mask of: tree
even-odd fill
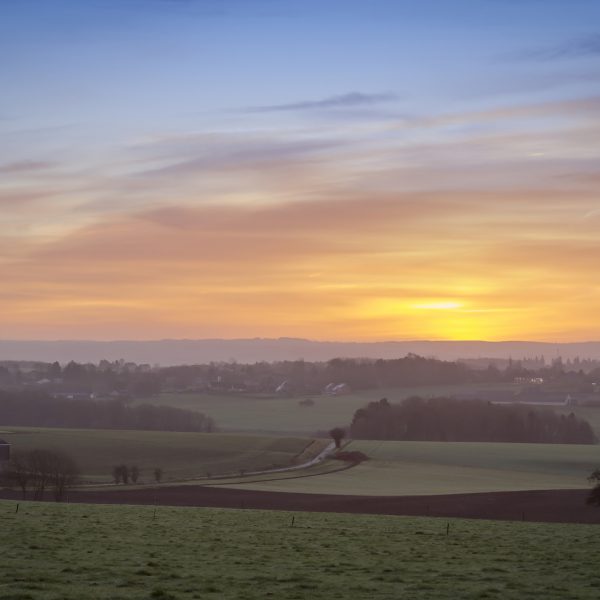
[[[58,378],[62,375],[62,370],[60,364],[56,361],[53,363],[48,365],[47,370],[47,376],[52,379]]]
[[[134,484],[137,483],[138,479],[139,479],[140,471],[139,467],[137,465],[133,465],[130,469],[130,474],[131,480]]]
[[[132,467],[130,468],[124,464],[113,466],[112,473],[113,479],[116,485],[122,481],[124,484],[128,484],[130,477],[135,484],[139,475],[139,470],[137,466]]]
[[[154,477],[156,482],[159,483],[161,482],[163,475],[163,470],[159,467],[158,467],[154,469]]]
[[[332,438],[335,443],[336,448],[339,449],[341,446],[341,441],[345,438],[346,434],[345,430],[339,427],[335,427],[329,431],[329,434]]]
[[[56,502],[62,501],[67,490],[78,482],[80,473],[79,469],[75,461],[69,456],[63,453],[55,452],[49,457],[50,469],[50,479],[53,486],[54,497]]]
[[[50,484],[52,469],[53,452],[42,449],[34,449],[28,453],[27,461],[34,485],[34,500],[42,500],[45,492],[46,487]]]
[[[600,507],[600,469],[596,469],[589,477],[588,480],[591,483],[595,483],[595,485],[592,489],[587,499],[587,504],[592,504]]]
[[[35,449],[31,451],[15,453],[4,469],[4,475],[7,481],[20,486],[24,499],[26,495],[28,486],[32,484],[34,491],[33,500],[42,500],[46,489],[51,485],[56,502],[62,500],[67,489],[78,482],[79,476],[79,468],[71,457],[61,452],[43,449]]]
[[[126,464],[122,464],[119,468],[120,468],[121,478],[123,482],[123,484],[127,485],[129,483],[130,473],[129,469]]]
[[[115,484],[119,484],[121,480],[121,468],[119,465],[115,465],[112,470],[112,474],[113,478]]]
[[[14,452],[8,462],[3,467],[3,480],[10,485],[16,485],[21,488],[23,500],[24,498],[25,500],[28,486],[31,482],[32,477],[29,468],[27,453],[19,452]]]

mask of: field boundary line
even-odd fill
[[[352,463],[347,463],[340,467],[326,471],[315,473],[304,474],[287,477],[281,477],[265,479],[248,480],[244,481],[234,482],[209,483],[205,484],[198,484],[206,487],[225,486],[235,486],[255,483],[259,483],[277,481],[286,481],[301,478],[315,477],[343,471],[347,470],[356,466],[360,463],[356,462],[350,462]]]

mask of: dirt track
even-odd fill
[[[332,512],[470,518],[600,524],[600,508],[586,505],[587,490],[561,490],[417,496],[377,497],[269,492],[197,486],[174,486],[154,489],[148,488],[94,492],[70,492],[69,501],[78,503],[159,505],[270,509],[275,510]],[[19,493],[0,490],[0,498],[19,499]]]

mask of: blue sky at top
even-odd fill
[[[560,58],[560,50],[594,35],[594,17],[600,23],[600,3],[591,1],[479,0],[410,2],[394,1],[317,1],[89,0],[23,0],[4,3],[0,11],[3,60],[1,114],[16,126],[24,120],[40,126],[76,123],[102,128],[121,125],[133,130],[180,127],[217,118],[216,113],[258,106],[310,101],[351,92],[377,93],[392,92],[399,96],[392,108],[406,114],[453,111],[462,106],[494,105],[500,96],[569,97],[576,89],[598,90],[598,81],[586,81],[586,75],[594,69],[588,53]],[[535,54],[555,49],[559,56],[550,61]]]

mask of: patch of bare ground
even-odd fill
[[[394,497],[352,496],[255,491],[215,487],[186,485],[180,486],[103,491],[70,491],[69,502],[107,504],[122,504],[240,508],[297,511],[400,515],[526,521],[600,524],[600,508],[586,504],[588,490],[557,490],[502,492],[424,496],[398,496]],[[0,498],[18,500],[21,495],[9,490],[0,490]]]

